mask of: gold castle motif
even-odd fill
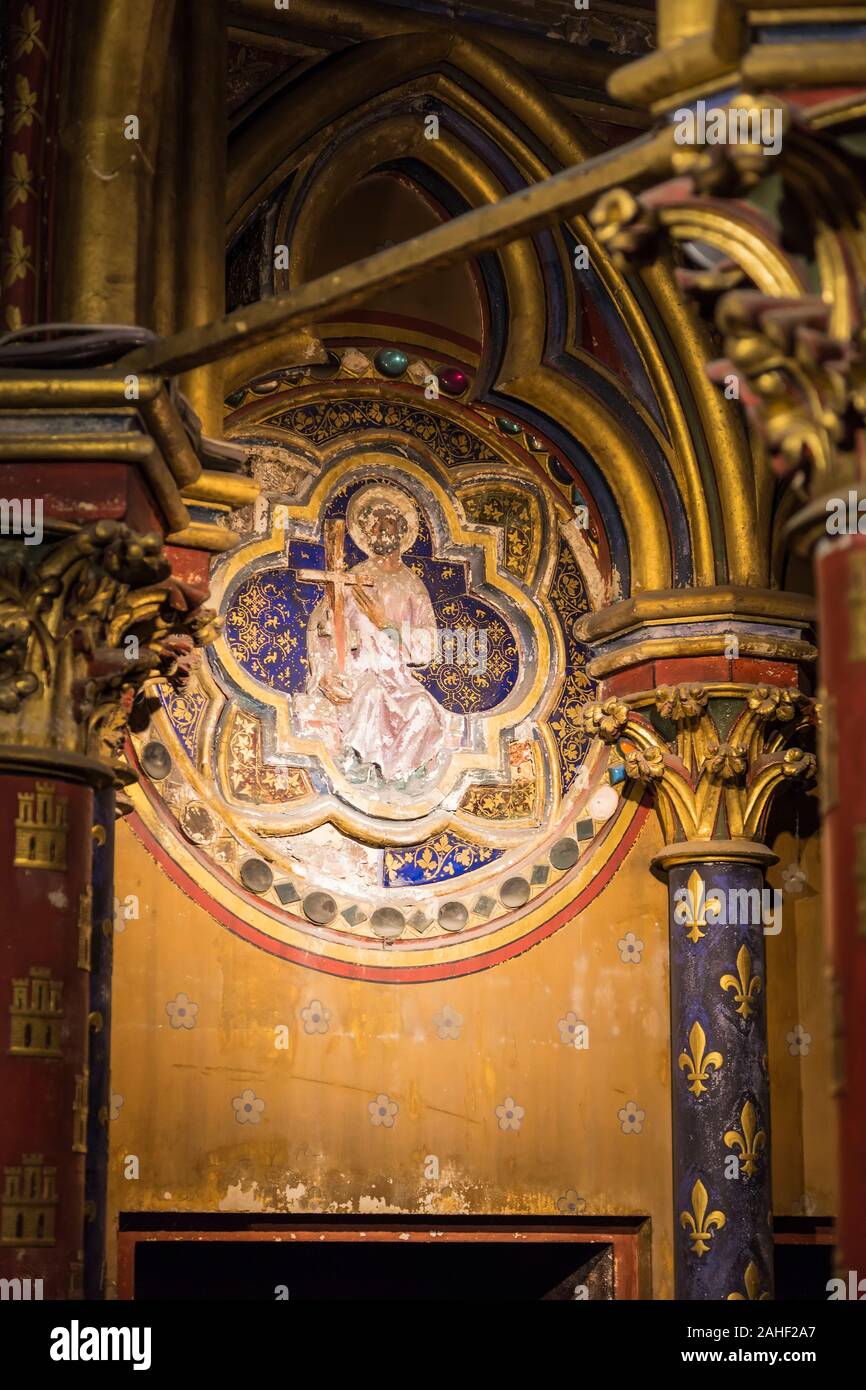
[[[28,1247],[53,1245],[55,1241],[55,1209],[59,1199],[56,1192],[56,1167],[45,1165],[42,1154],[24,1154],[20,1166],[7,1166],[4,1170],[4,1188],[0,1213],[0,1245]]]
[[[9,1054],[20,1056],[59,1057],[63,1054],[60,1047],[61,1033],[63,982],[51,979],[51,970],[47,967],[30,967],[28,978],[12,979],[12,1002],[9,1010],[11,1017]]]
[[[16,836],[14,866],[65,871],[67,866],[68,812],[68,797],[56,797],[56,789],[53,783],[36,781],[34,792],[18,792],[18,815],[15,822]]]

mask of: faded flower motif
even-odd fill
[[[737,780],[745,772],[746,762],[746,749],[741,745],[724,742],[720,744],[711,741],[707,746],[707,765],[711,773],[723,781],[729,782]]]
[[[440,1039],[459,1039],[464,1019],[462,1015],[446,1004],[433,1018],[433,1024]]]
[[[180,992],[175,999],[167,1002],[165,1006],[165,1010],[169,1017],[171,1028],[180,1028],[191,1029],[195,1027],[199,1007],[197,1003],[190,1001],[186,993]]]
[[[787,722],[792,718],[797,704],[801,698],[800,692],[792,688],[780,688],[764,684],[760,684],[751,691],[748,697],[748,703],[750,710],[764,718],[774,717],[780,721]]]
[[[613,742],[621,735],[629,716],[629,707],[613,696],[602,702],[589,702],[583,708],[580,718],[583,730],[589,735],[600,737],[606,742]]]
[[[656,706],[662,717],[678,722],[687,719],[697,717],[707,704],[707,692],[702,685],[695,683],[685,683],[674,687],[664,686],[659,688],[656,693]]]
[[[371,1123],[375,1126],[382,1126],[389,1128],[394,1126],[399,1107],[397,1103],[391,1100],[386,1094],[381,1093],[367,1105]]]
[[[586,1048],[588,1037],[587,1025],[579,1019],[573,1011],[569,1011],[564,1018],[559,1019],[557,1025],[561,1040],[564,1044],[580,1048]]]
[[[620,954],[621,962],[640,964],[645,944],[632,932],[628,932],[617,944]]]
[[[618,1111],[618,1115],[623,1133],[628,1134],[637,1134],[641,1133],[645,1116],[645,1112],[637,1106],[636,1102],[630,1101]]]
[[[519,1131],[526,1109],[516,1103],[512,1097],[506,1097],[503,1103],[496,1107],[495,1113],[501,1130],[510,1130]]]
[[[328,1031],[331,1011],[318,1000],[312,1000],[301,1012],[305,1032],[309,1034],[323,1034]]]
[[[246,1088],[239,1097],[233,1098],[232,1103],[235,1113],[235,1118],[238,1123],[247,1123],[256,1124],[260,1122],[261,1114],[265,1107],[265,1102],[261,1099],[256,1097],[255,1093],[252,1089]]]
[[[112,1121],[119,1119],[121,1109],[124,1103],[124,1098],[121,1094],[112,1092],[110,1097],[109,1112],[109,1119]]]
[[[798,863],[792,863],[781,869],[781,876],[783,891],[788,894],[795,895],[803,892],[807,885],[806,873]]]
[[[574,1189],[570,1189],[559,1197],[556,1202],[557,1210],[563,1214],[575,1214],[583,1210],[586,1205],[586,1201]]]
[[[795,1056],[805,1056],[809,1054],[813,1036],[799,1023],[793,1029],[787,1033],[786,1038],[790,1055]]]
[[[660,780],[664,775],[665,770],[664,755],[662,749],[658,747],[650,747],[643,750],[639,749],[631,750],[623,756],[627,777],[644,782]]]

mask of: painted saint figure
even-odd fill
[[[376,484],[358,490],[349,503],[346,522],[326,522],[326,571],[298,571],[298,578],[325,582],[325,596],[310,615],[308,630],[309,676],[305,693],[293,698],[296,731],[322,739],[348,779],[354,783],[389,784],[403,790],[425,782],[442,755],[457,748],[459,735],[456,722],[421,685],[411,668],[429,664],[435,651],[436,619],[430,597],[422,581],[403,563],[402,556],[417,538],[419,522],[414,502],[397,488]],[[346,571],[342,553],[344,528],[368,558]]]

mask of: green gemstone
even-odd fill
[[[396,378],[402,376],[409,364],[409,357],[399,349],[382,349],[376,355],[374,359],[375,366],[381,374],[389,378]]]
[[[502,432],[513,435],[520,433],[521,429],[520,424],[503,417],[496,417],[496,423]]]

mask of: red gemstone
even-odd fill
[[[464,372],[456,368],[445,368],[438,373],[438,381],[441,388],[446,394],[453,396],[461,396],[467,389],[470,381]]]

